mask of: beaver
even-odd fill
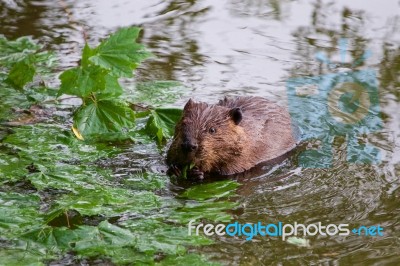
[[[246,171],[260,163],[274,159],[292,150],[297,145],[297,137],[293,133],[290,115],[286,109],[264,98],[247,96],[249,97],[224,98],[216,104],[209,104],[202,102],[194,102],[191,98],[184,107],[182,117],[176,126],[173,140],[167,154],[166,162],[169,166],[168,173],[178,175],[187,170],[190,164],[189,176],[203,179],[205,174],[231,175]]]

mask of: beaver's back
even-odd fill
[[[298,139],[297,133],[297,129],[292,126],[290,115],[286,109],[270,101],[261,97],[255,97],[250,96],[246,97],[226,98],[223,100],[219,101],[218,105],[230,108],[240,108],[243,113],[243,118],[240,126],[244,129],[247,136],[249,150],[249,154],[243,154],[248,158],[252,158],[251,164],[257,164],[261,162],[276,158],[286,153],[295,147]]]

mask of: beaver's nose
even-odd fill
[[[182,150],[185,152],[190,152],[195,151],[198,147],[198,145],[194,143],[190,142],[183,142],[181,145]]]

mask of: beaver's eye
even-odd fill
[[[212,134],[216,133],[216,129],[214,127],[210,127],[212,128],[209,128],[209,133]]]

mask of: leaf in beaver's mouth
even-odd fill
[[[182,170],[181,177],[187,179],[187,172],[193,168],[194,166],[195,168],[195,163],[193,162],[189,163],[191,164],[186,164],[183,168]]]

